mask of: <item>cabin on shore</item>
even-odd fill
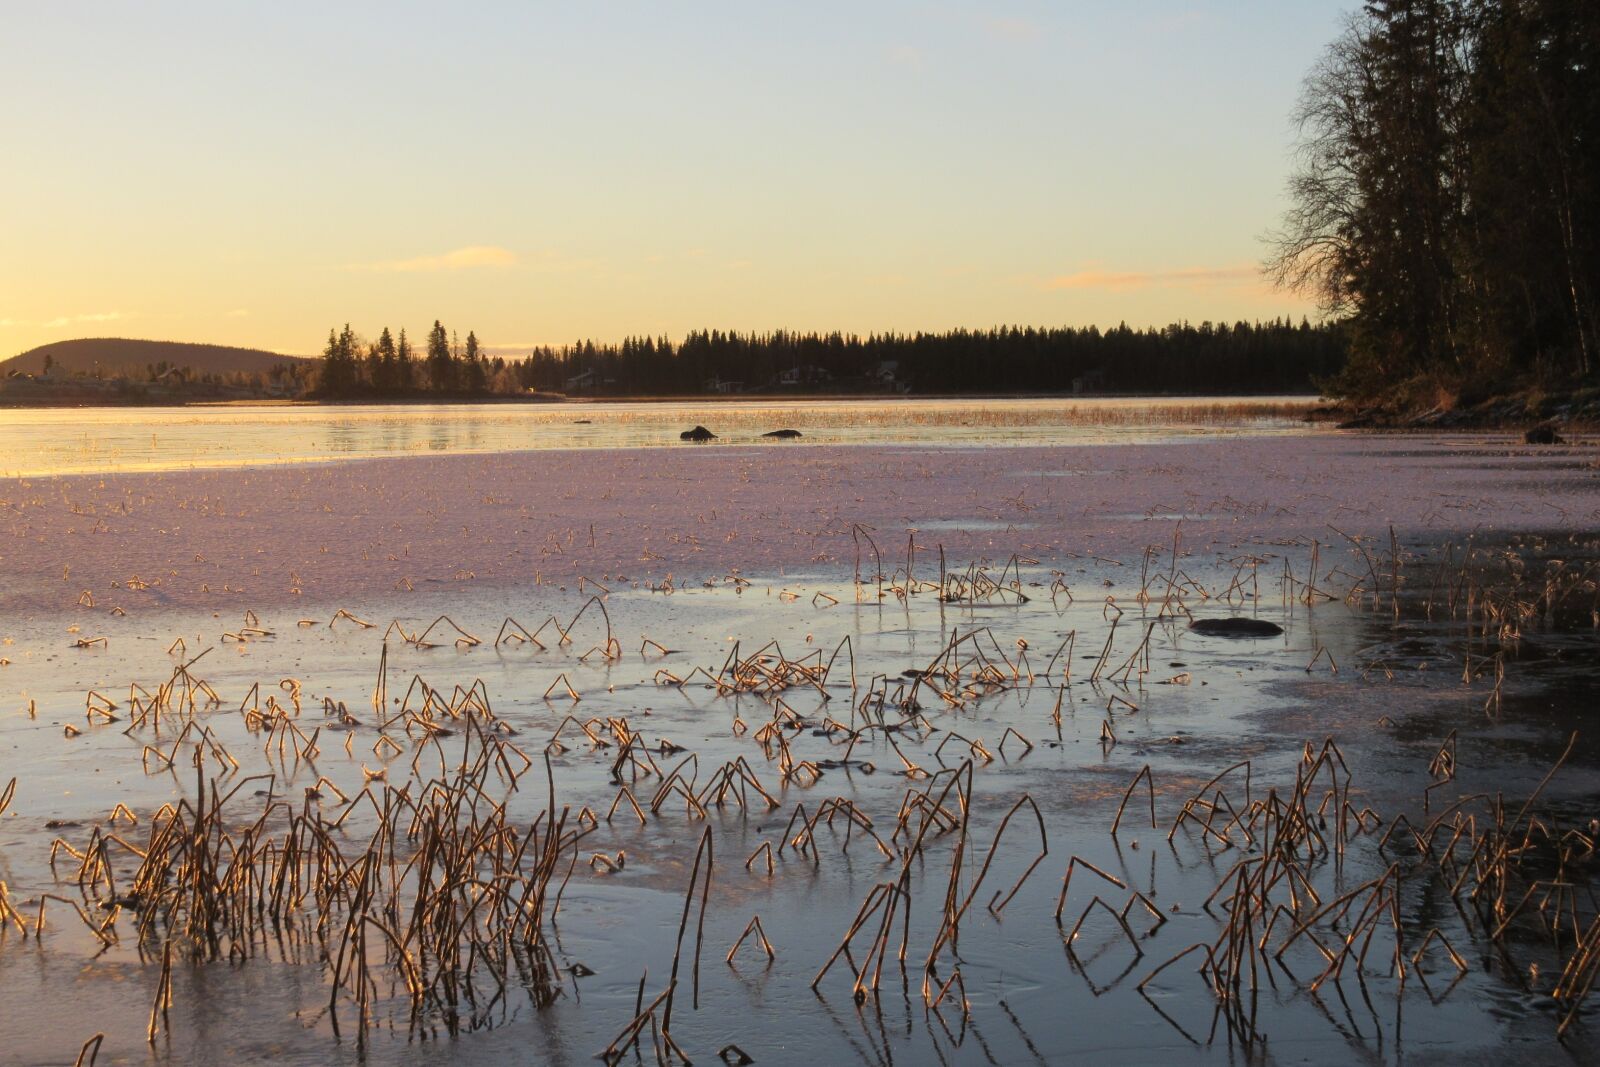
[[[825,368],[810,364],[797,365],[780,372],[778,380],[779,387],[791,387],[832,382],[832,374]]]
[[[904,392],[910,387],[900,380],[900,360],[885,360],[876,362],[869,371],[867,376],[869,384],[877,388],[889,391]]]

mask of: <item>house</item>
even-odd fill
[[[740,393],[744,391],[744,383],[740,381],[723,380],[718,375],[704,381],[703,386],[706,392],[721,394],[729,394]]]
[[[797,365],[781,372],[777,383],[783,387],[791,387],[829,382],[833,379],[831,373],[825,368],[814,365]]]
[[[564,391],[568,393],[581,392],[593,389],[598,383],[599,379],[597,371],[592,368],[565,379]]]
[[[868,372],[867,377],[870,384],[881,388],[893,390],[900,388],[899,375],[899,360],[894,360],[878,361]]]

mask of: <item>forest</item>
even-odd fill
[[[677,343],[666,337],[629,337],[616,344],[585,340],[561,347],[541,346],[515,358],[486,355],[473,332],[461,343],[436,320],[422,352],[414,351],[403,329],[397,337],[385,327],[376,341],[366,342],[348,327],[331,332],[319,366],[315,395],[328,398],[517,395],[532,392],[590,396],[678,396],[726,393],[1096,393],[1254,394],[1315,392],[1319,381],[1340,373],[1346,355],[1344,327],[1281,319],[1264,323],[1176,324],[1161,329],[1016,327],[907,334],[693,331]]]
[[[1283,286],[1315,296],[1324,313],[1347,323],[1351,357],[1329,391],[1355,403],[1385,399],[1405,407],[1458,403],[1518,389],[1573,392],[1593,385],[1600,334],[1596,302],[1600,271],[1600,5],[1594,0],[1371,0],[1357,12],[1308,77],[1296,115],[1301,138],[1290,188],[1292,205],[1273,241],[1269,270]]]

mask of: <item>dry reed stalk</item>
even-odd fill
[[[759,915],[755,915],[739,937],[734,943],[727,954],[725,961],[731,966],[739,949],[752,932],[756,934],[757,943],[766,955],[769,962],[775,960],[775,951],[766,935],[761,923]]]
[[[94,1035],[84,1043],[74,1063],[74,1067],[94,1067],[99,1052],[103,1044],[106,1035],[102,1032]]]
[[[683,942],[695,889],[699,885],[701,898],[697,924],[692,977],[692,1007],[698,1011],[699,968],[704,929],[704,919],[714,865],[714,855],[711,830],[708,826],[703,832],[696,853],[679,928],[660,1029],[664,1034],[670,1031],[671,1014],[674,1002]],[[703,861],[705,873],[701,875]]]

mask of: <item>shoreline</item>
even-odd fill
[[[1403,409],[1379,404],[1332,403],[1322,409],[1327,418],[1339,420],[1340,429],[1368,429],[1391,432],[1441,432],[1487,430],[1515,432],[1546,426],[1570,432],[1593,433],[1600,430],[1600,389],[1586,388],[1547,393],[1534,387],[1510,392],[1501,392],[1473,401],[1443,398],[1431,407]]]

